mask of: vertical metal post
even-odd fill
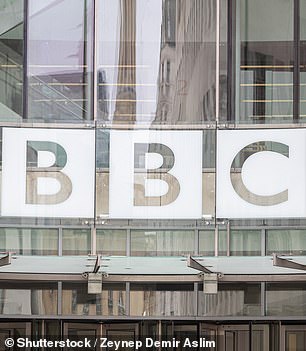
[[[63,238],[62,227],[59,227],[58,236],[58,255],[61,256],[62,256],[63,252]]]
[[[131,230],[129,229],[127,229],[126,235],[127,233],[126,240],[126,256],[131,256]]]
[[[99,1],[97,0],[93,0],[94,2],[94,19],[93,32],[94,30],[93,37],[94,38],[93,45],[93,120],[96,121],[97,119],[98,94],[98,80],[97,82],[98,76],[98,56],[97,52],[98,42],[98,32],[97,28],[98,20],[97,21],[98,15],[98,9],[99,11],[98,5]]]
[[[57,313],[58,315],[62,315],[62,282],[58,282],[58,291],[57,308]]]
[[[266,231],[267,230],[263,229],[261,231],[261,256],[265,256],[266,254]]]
[[[198,316],[198,289],[199,291],[198,286],[199,285],[196,281],[194,284],[194,311],[195,316]]]
[[[300,106],[300,0],[294,0],[294,56],[293,79],[293,122],[299,122]]]
[[[216,123],[220,122],[219,121],[219,102],[220,96],[219,98],[220,92],[220,0],[216,0],[216,79],[216,102],[215,100],[216,106]]]
[[[261,300],[260,298],[261,304],[261,316],[265,316],[266,307],[266,303],[265,288],[265,283],[263,282],[261,282]]]
[[[219,231],[218,224],[216,224],[215,227],[215,256],[218,256],[219,248]]]
[[[195,245],[194,246],[194,251],[195,255],[199,255],[199,230],[197,229],[195,229],[194,234]]]
[[[96,246],[96,226],[91,226],[91,254],[96,255],[97,251]]]
[[[230,256],[230,221],[228,221],[227,224],[227,249],[226,247],[227,256]]]
[[[130,282],[126,282],[126,315],[129,316],[130,316]]]
[[[28,36],[29,38],[28,31],[28,26],[29,20],[28,22],[29,11],[28,6],[29,8],[29,0],[24,0],[24,7],[23,11],[24,15],[23,38],[23,119],[27,119],[28,117]]]

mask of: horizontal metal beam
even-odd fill
[[[110,275],[103,278],[104,283],[123,283],[127,282],[136,283],[189,283],[202,282],[204,279],[197,274],[193,275]],[[41,274],[19,273],[6,273],[0,273],[0,281],[15,282],[35,281],[48,282],[56,282],[60,281],[65,282],[82,282],[86,283],[88,281],[80,274]],[[221,275],[218,279],[219,282],[259,282],[306,282],[306,273],[304,274],[292,274],[272,275],[270,274],[266,275],[262,274],[256,275]]]

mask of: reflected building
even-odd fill
[[[186,123],[200,123],[214,120],[215,112],[215,44],[215,6],[212,0],[204,2],[200,0],[190,1],[183,1],[163,0],[163,19],[161,31],[161,58],[159,74],[159,87],[157,109],[155,123],[167,123],[171,124]]]
[[[136,121],[136,56],[136,0],[120,0],[120,38],[119,45],[118,68],[117,89],[115,110],[113,120],[114,123],[123,123],[125,122],[130,123]]]

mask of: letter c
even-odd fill
[[[252,204],[260,206],[270,206],[279,204],[288,201],[288,189],[285,190],[274,195],[259,195],[255,194],[249,190],[247,188],[243,182],[242,177],[242,169],[245,162],[248,158],[258,152],[269,151],[278,153],[288,158],[289,158],[289,146],[285,144],[277,142],[269,141],[260,141],[258,142],[249,144],[238,152],[233,161],[231,165],[231,169],[236,168],[241,168],[241,171],[238,173],[230,172],[230,176],[232,185],[237,194],[244,200]],[[263,146],[263,150],[255,150],[250,153],[250,149],[257,147],[260,142]]]

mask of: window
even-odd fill
[[[175,230],[171,231],[169,230],[165,231],[149,230],[132,230],[131,233],[131,255],[136,256],[173,256],[186,254],[190,254],[194,253],[194,231],[179,231]]]
[[[63,255],[85,255],[90,254],[91,250],[91,231],[88,229],[63,229],[63,244],[62,242],[63,250]]]
[[[127,234],[125,230],[107,230],[97,229],[96,234],[97,236],[96,241],[97,253],[100,253],[110,255],[126,255],[126,242]]]

